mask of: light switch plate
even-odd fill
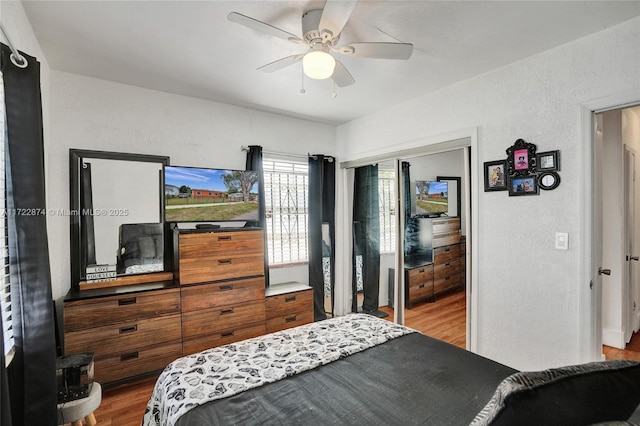
[[[555,249],[562,250],[568,250],[568,233],[556,232],[555,235]]]

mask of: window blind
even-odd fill
[[[269,264],[283,264],[308,261],[308,164],[304,162],[263,158],[263,167],[265,186],[265,204],[267,243],[268,247]]]
[[[395,211],[395,178],[393,170],[379,170],[378,186],[380,209],[380,253],[387,253],[395,252],[395,222],[396,218]]]

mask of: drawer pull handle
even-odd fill
[[[119,329],[119,334],[123,334],[137,331],[137,325],[132,325],[134,326],[123,327]]]
[[[285,303],[292,302],[294,302],[296,300],[296,296],[287,296],[289,297],[285,297]]]
[[[130,297],[132,298],[123,299],[119,299],[118,301],[118,305],[121,306],[136,304],[136,297]]]
[[[288,317],[285,318],[285,322],[288,323],[296,321],[296,319],[297,319],[295,315],[294,316]]]
[[[417,287],[421,289],[425,287],[425,284],[421,284]]]
[[[234,335],[234,332],[232,331],[228,332],[221,333],[221,337],[230,337]]]
[[[424,273],[425,271],[424,267],[423,269],[421,269],[417,272],[421,273]]]
[[[448,252],[450,251],[450,248],[447,248],[443,251]]]
[[[233,308],[228,308],[230,309],[225,309],[220,311],[220,315],[224,315],[231,314],[235,311],[234,310]]]
[[[121,355],[120,360],[121,362],[138,358],[138,352],[134,352],[130,353]]]
[[[448,276],[444,278],[446,279],[444,280],[448,280],[452,277]]]
[[[232,264],[232,259],[220,259],[219,261],[218,259],[218,263],[219,265],[228,264]]]
[[[228,235],[226,236],[218,236],[218,241],[228,241],[232,239],[232,237]]]
[[[444,265],[448,267],[452,264],[450,262],[449,262]]]
[[[222,285],[219,287],[220,291],[226,291],[233,290],[233,284],[229,284],[227,285]]]

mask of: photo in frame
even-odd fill
[[[536,145],[534,144],[528,143],[522,139],[517,139],[514,144],[506,150],[507,156],[507,176],[526,176],[536,172]]]
[[[484,192],[495,191],[503,191],[507,190],[506,160],[500,160],[496,161],[484,162]]]
[[[538,195],[539,191],[538,180],[536,175],[524,175],[522,176],[514,176],[509,178],[509,183],[508,188],[510,196],[531,195]]]
[[[556,151],[552,151],[537,153],[536,156],[537,170],[542,172],[560,171],[560,154],[558,150],[554,150]]]

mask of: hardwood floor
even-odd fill
[[[94,412],[98,426],[139,426],[141,422],[146,407],[154,387],[157,377],[150,377],[135,382],[110,389],[103,390],[102,401],[98,409]]]
[[[466,293],[464,288],[441,296],[439,296],[434,303],[422,303],[416,304],[410,309],[405,309],[405,325],[437,339],[442,340],[462,348],[466,348]],[[382,307],[379,309],[390,314],[386,319],[393,322],[393,308]]]
[[[618,359],[627,359],[640,361],[640,331],[635,333],[634,333],[630,341],[627,345],[627,347],[623,350],[604,345],[603,346],[603,352],[607,360]]]

